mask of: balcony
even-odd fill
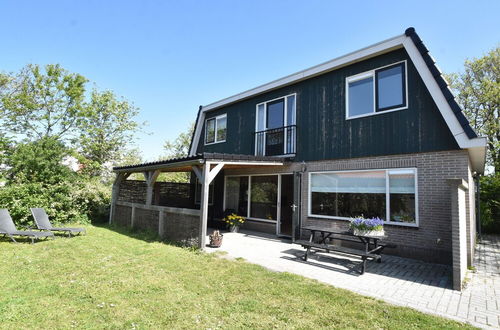
[[[259,156],[269,156],[292,155],[296,153],[296,125],[291,125],[287,126],[281,127],[255,132],[255,154]]]

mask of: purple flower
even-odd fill
[[[383,220],[377,217],[373,218],[367,219],[360,217],[351,220],[351,228],[355,228],[361,230],[381,230],[383,227]]]

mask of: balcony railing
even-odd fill
[[[288,126],[265,130],[263,131],[255,132],[255,154],[261,156],[267,156],[288,155],[296,153],[296,125],[290,125]]]

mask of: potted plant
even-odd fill
[[[350,223],[350,227],[354,235],[361,236],[384,236],[383,220],[377,217],[368,219],[361,217],[357,217],[359,218],[352,219]]]
[[[245,219],[245,218],[234,213],[227,215],[224,219],[224,220],[229,227],[230,231],[233,232],[238,232],[240,226],[244,223]]]
[[[219,230],[214,230],[214,231],[210,236],[209,234],[210,243],[210,247],[218,248],[220,247],[222,243],[223,236],[224,235],[220,234]]]

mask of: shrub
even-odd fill
[[[69,222],[74,222],[87,223],[92,219],[102,219],[106,216],[109,205],[109,194],[104,186],[100,186],[96,183],[77,183],[60,183],[46,186],[40,183],[10,184],[0,189],[0,208],[7,208],[17,226],[22,227],[34,227],[34,222],[30,211],[30,207],[43,207],[54,224],[63,224]]]
[[[495,175],[485,176],[481,177],[480,203],[481,219],[482,232],[487,233],[500,233],[500,173]]]
[[[111,191],[109,186],[103,184],[96,180],[94,181],[87,181],[80,184],[79,189],[74,190],[72,198],[75,204],[78,205],[82,213],[86,215],[93,223],[101,223],[107,221],[109,217],[109,209],[111,197]]]

